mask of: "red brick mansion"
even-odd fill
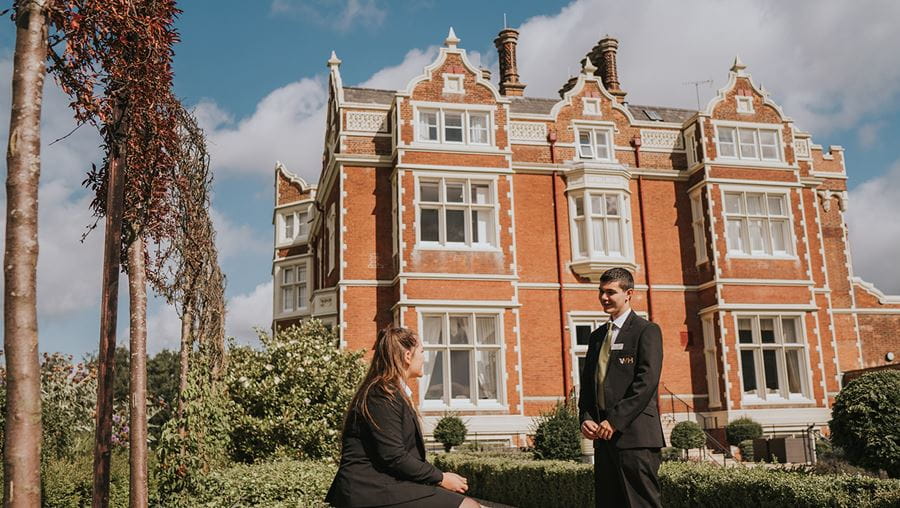
[[[746,414],[777,433],[826,424],[844,372],[889,364],[900,347],[900,297],[888,296],[853,275],[846,222],[847,176],[842,148],[817,146],[752,79],[739,58],[732,63],[728,83],[699,111],[630,104],[616,69],[617,40],[605,37],[584,58],[579,76],[563,81],[558,98],[527,97],[516,67],[517,30],[504,29],[495,41],[499,54],[500,79],[471,65],[452,30],[435,61],[398,91],[343,86],[339,60],[332,54],[322,173],[313,186],[278,165],[275,172],[274,325],[277,329],[311,316],[338,329],[341,348],[371,348],[378,329],[392,322],[417,330],[426,347],[426,375],[413,391],[429,427],[448,410],[462,413],[478,439],[516,440],[531,429],[533,416],[576,388],[589,333],[606,319],[597,300],[597,279],[605,269],[616,266],[632,269],[636,278],[635,311],[661,325],[665,344],[659,407],[675,419],[693,418],[711,430]]]

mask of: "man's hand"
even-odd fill
[[[607,440],[611,439],[615,431],[615,429],[612,425],[608,420],[605,420],[600,423],[596,432],[597,438]]]
[[[468,488],[466,478],[463,477],[454,473],[444,472],[439,486],[448,490],[462,494],[466,492]]]
[[[581,432],[584,437],[591,440],[594,440],[598,438],[597,431],[599,428],[598,424],[592,420],[585,420],[581,426]]]

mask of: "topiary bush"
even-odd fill
[[[661,460],[665,462],[666,461],[680,461],[685,460],[681,449],[673,447],[666,447],[661,449]]]
[[[832,411],[832,419],[829,423],[832,443],[842,449],[846,460],[852,464],[869,469],[883,469],[893,478],[900,478],[900,371],[886,370],[866,374],[852,381],[842,388],[835,401]]]
[[[234,404],[231,435],[231,455],[234,460],[247,463],[278,457],[309,459],[337,456],[340,450],[340,438],[344,417],[350,401],[363,377],[366,367],[362,360],[363,351],[338,350],[336,335],[317,320],[310,319],[297,326],[281,330],[274,337],[259,331],[261,350],[244,346],[231,348],[225,380],[229,397]]]
[[[763,432],[761,425],[748,417],[744,417],[731,421],[725,428],[726,438],[729,444],[733,446],[737,446],[743,441],[756,439],[761,437]]]
[[[692,421],[683,421],[676,424],[672,430],[670,438],[670,442],[673,447],[684,450],[703,447],[706,442],[706,437],[700,425]]]
[[[452,447],[460,445],[464,442],[467,434],[467,428],[462,419],[457,416],[452,414],[448,414],[441,418],[436,425],[433,433],[434,437],[438,442],[442,443],[446,452],[450,452]]]
[[[546,412],[542,412],[536,420],[534,439],[535,458],[547,460],[578,460],[581,455],[581,440],[580,423],[575,405],[574,398],[569,398],[564,402],[560,400],[552,410]]]
[[[737,445],[740,451],[741,459],[743,461],[747,461],[751,462],[754,461],[754,443],[752,439],[748,439],[743,441],[742,441]]]

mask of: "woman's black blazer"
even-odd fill
[[[339,468],[326,497],[327,502],[336,507],[365,507],[401,503],[423,498],[434,494],[436,485],[442,480],[443,473],[425,460],[425,448],[416,413],[398,392],[391,396],[378,388],[373,388],[368,397],[368,408],[376,427],[353,409],[348,412],[342,439],[342,450]]]

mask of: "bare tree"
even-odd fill
[[[36,279],[38,252],[38,194],[40,171],[40,123],[43,83],[46,72],[45,61],[48,49],[48,32],[47,1],[33,0],[15,3],[16,42],[13,67],[11,112],[8,144],[6,193],[7,199],[4,263],[4,343],[7,372],[7,399],[4,448],[4,506],[39,506],[41,502],[40,476],[41,424],[40,369],[38,357],[38,341]]]

